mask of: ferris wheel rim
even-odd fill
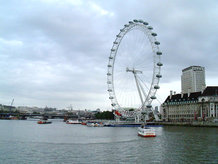
[[[114,89],[114,67],[117,55],[117,52],[124,36],[130,32],[132,30],[137,28],[141,28],[145,34],[148,39],[149,39],[150,45],[152,49],[153,56],[157,56],[158,60],[157,63],[154,59],[153,66],[153,70],[152,80],[148,94],[147,98],[146,99],[143,103],[141,107],[136,112],[140,111],[143,106],[150,107],[153,100],[156,99],[155,95],[158,89],[160,88],[159,85],[160,78],[162,77],[161,73],[161,67],[164,65],[160,62],[162,53],[160,50],[158,45],[161,43],[156,40],[156,38],[154,38],[158,35],[151,30],[154,29],[150,26],[148,26],[148,23],[141,20],[132,20],[134,21],[129,21],[129,23],[124,25],[124,28],[120,29],[120,31],[115,40],[111,49],[111,52],[109,58],[108,65],[107,82],[108,86],[109,98],[111,100],[111,104],[113,108],[118,110],[119,111],[124,111],[123,107],[121,107],[117,99],[115,90]]]

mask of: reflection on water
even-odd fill
[[[217,143],[218,132],[217,128],[182,127],[160,127],[154,128],[158,137],[152,138],[143,138],[137,136],[137,128],[109,127],[89,127],[81,125],[74,125],[66,124],[60,120],[54,120],[52,124],[42,125],[38,125],[36,121],[6,120],[0,120],[0,163],[218,163],[218,141]]]

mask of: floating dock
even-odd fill
[[[107,122],[109,123],[104,123],[104,126],[109,127],[139,127],[144,123],[142,122],[138,123],[132,122]],[[144,126],[149,127],[161,127],[164,125],[160,125],[153,122],[149,122]]]

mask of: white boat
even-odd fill
[[[68,120],[67,119],[66,124],[80,124],[82,123],[78,120]]]
[[[138,136],[145,137],[156,137],[155,131],[149,128],[145,127],[139,127],[138,130]]]

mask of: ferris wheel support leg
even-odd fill
[[[156,112],[152,109],[153,114],[155,118],[155,121],[160,121],[160,120]]]
[[[115,120],[116,122],[120,122],[120,117],[116,116],[115,115]]]
[[[137,118],[137,122],[140,122],[140,115],[138,115]]]
[[[146,114],[144,116],[144,122],[145,122],[150,119],[149,118],[147,111]]]
[[[135,122],[138,122],[138,116],[135,116]]]
[[[136,72],[133,72],[136,84],[139,95],[142,105],[143,105],[143,100],[142,96],[139,85],[138,80],[136,74]]]
[[[141,117],[138,113],[135,117],[135,122],[138,122],[136,123],[140,122]]]

